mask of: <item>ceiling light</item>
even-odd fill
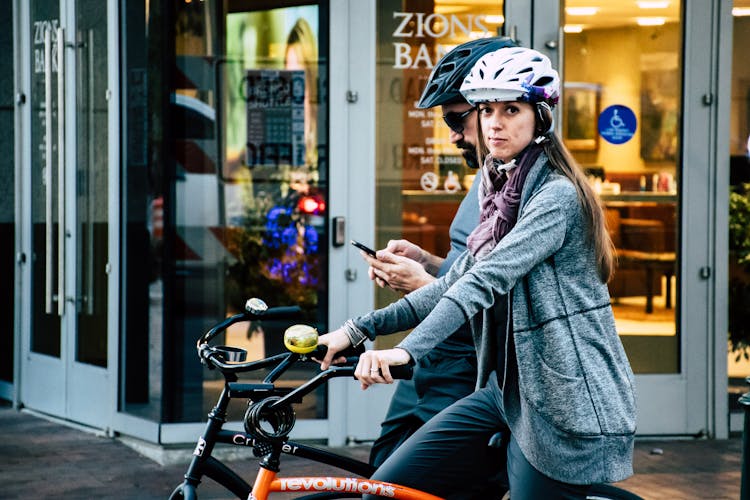
[[[457,14],[465,12],[469,9],[467,6],[440,5],[435,5],[434,12],[437,14],[449,15],[452,14]]]
[[[663,9],[669,7],[669,1],[638,1],[637,4],[639,8],[644,9]]]
[[[577,16],[586,16],[595,15],[598,11],[598,7],[566,7],[565,10],[568,15]]]
[[[566,24],[563,28],[564,33],[581,33],[583,30],[583,25]]]
[[[637,24],[640,26],[659,26],[665,24],[665,18],[659,17],[644,17],[640,18],[637,18]]]
[[[734,7],[732,10],[732,15],[736,17],[739,17],[750,16],[750,7]]]
[[[484,15],[484,19],[487,23],[494,24],[503,24],[505,20],[503,15],[486,15],[485,17]]]

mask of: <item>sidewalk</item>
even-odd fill
[[[138,453],[118,440],[102,437],[43,419],[25,412],[19,412],[7,407],[0,408],[0,499],[54,498],[75,499],[109,498],[116,499],[166,499],[176,484],[180,483],[188,462],[176,465],[162,466]],[[635,475],[621,485],[647,499],[738,499],[740,488],[741,438],[727,440],[649,441],[641,440],[636,443]],[[228,498],[223,490],[208,480],[199,487],[199,499]],[[291,457],[284,462],[288,474],[310,474],[314,472],[305,461]],[[254,478],[256,465],[254,460],[240,460],[230,465],[245,478]],[[368,450],[366,446],[344,448],[343,451],[358,457],[366,457]],[[314,474],[331,474],[337,470],[315,465]]]

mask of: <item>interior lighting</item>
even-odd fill
[[[583,30],[583,25],[571,24],[565,24],[563,28],[564,33],[581,33]]]
[[[666,9],[669,5],[669,1],[638,1],[637,4],[639,8],[644,9]]]
[[[307,195],[300,198],[298,202],[298,208],[303,214],[314,215],[319,215],[325,212],[326,207],[326,203],[320,196],[314,195]]]
[[[440,5],[435,5],[434,10],[435,14],[441,14],[446,15],[463,13],[469,10],[469,7],[465,6],[446,5],[442,5],[438,4]]]
[[[640,26],[660,26],[665,24],[665,18],[659,17],[644,17],[640,18],[637,18],[637,24]]]
[[[565,10],[568,15],[575,16],[588,16],[595,15],[598,11],[598,7],[566,7]]]
[[[732,15],[736,17],[741,17],[750,16],[750,7],[734,7],[732,10]]]
[[[503,15],[486,15],[485,17],[484,15],[484,19],[487,23],[494,24],[503,24],[505,20]]]

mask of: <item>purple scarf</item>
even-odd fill
[[[543,148],[533,143],[518,156],[518,161],[514,160],[508,164],[504,164],[488,155],[481,170],[482,180],[479,190],[480,202],[480,223],[467,238],[467,247],[474,257],[478,259],[489,253],[495,246],[513,227],[517,220],[522,189],[529,170],[536,161]]]

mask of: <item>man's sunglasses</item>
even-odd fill
[[[443,119],[449,128],[453,131],[458,134],[462,133],[464,129],[464,122],[467,117],[477,109],[473,107],[463,112],[449,112],[443,115]]]

